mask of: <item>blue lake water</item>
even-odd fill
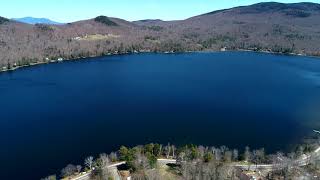
[[[234,148],[242,149],[247,145],[253,148],[265,147],[268,152],[288,149],[316,127],[320,127],[320,60],[316,58],[291,56],[283,56],[245,52],[224,52],[219,53],[155,54],[148,54],[113,56],[30,67],[0,74],[0,160],[0,179],[37,179],[56,172],[69,163],[82,164],[86,156],[117,150],[120,145],[136,145],[150,142],[182,144],[191,143],[214,146],[225,145]]]

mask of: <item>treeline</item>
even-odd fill
[[[305,51],[300,51],[301,48],[297,47],[295,43],[292,43],[284,45],[280,44],[272,45],[262,44],[258,42],[244,42],[240,39],[229,34],[223,35],[213,35],[210,37],[202,38],[195,34],[186,34],[181,37],[174,37],[170,38],[164,37],[160,34],[152,35],[153,34],[144,35],[143,37],[126,41],[126,37],[120,37],[121,39],[114,38],[103,40],[86,41],[69,38],[55,34],[55,30],[51,26],[38,24],[34,28],[40,31],[35,34],[26,36],[27,44],[26,48],[20,48],[16,49],[4,40],[0,41],[0,70],[9,70],[16,67],[31,65],[37,63],[45,63],[54,61],[60,58],[65,59],[74,59],[115,54],[123,54],[143,52],[171,52],[169,53],[195,51],[209,50],[218,51],[222,49],[231,50],[242,50],[265,51],[288,54],[295,53],[317,55],[320,53],[316,51],[311,52]],[[108,23],[106,19],[102,17],[97,17],[97,21]],[[288,38],[292,39],[301,38],[295,36],[288,36]]]
[[[0,56],[0,70],[9,70],[16,67],[26,66],[38,63],[46,63],[54,61],[60,58],[65,59],[75,59],[116,54],[123,54],[145,52],[168,52],[172,53],[177,52],[184,52],[209,50],[218,51],[222,49],[231,50],[242,50],[265,51],[277,53],[289,54],[293,53],[302,54],[319,55],[319,52],[315,51],[311,52],[305,51],[299,51],[300,48],[297,48],[295,43],[292,43],[284,45],[279,44],[273,45],[267,45],[256,42],[247,42],[245,43],[237,38],[230,35],[215,35],[211,37],[201,39],[195,35],[183,36],[183,38],[178,37],[170,39],[166,39],[159,35],[146,35],[142,38],[138,40],[129,41],[113,39],[89,41],[81,41],[70,38],[47,36],[52,39],[42,41],[41,38],[37,39],[38,35],[36,36],[27,36],[30,41],[28,44],[35,44],[31,45],[26,48],[19,48],[15,51],[4,41],[0,41],[0,52],[2,52]],[[41,31],[53,31],[50,26],[38,24],[34,26]],[[103,21],[103,17],[97,17],[99,21]],[[49,34],[54,34],[54,32],[50,32]],[[41,43],[35,43],[38,41]]]
[[[98,22],[104,24],[108,26],[118,26],[118,24],[114,22],[109,18],[105,16],[99,16],[94,19],[97,23]]]
[[[126,161],[125,170],[130,171],[132,179],[167,179],[160,172],[158,158],[167,159],[175,159],[177,163],[169,166],[168,172],[172,177],[186,179],[239,179],[239,170],[233,164],[244,164],[253,166],[260,164],[273,164],[278,165],[281,163],[283,167],[288,168],[281,168],[277,171],[270,172],[267,176],[270,179],[276,176],[284,176],[289,177],[294,175],[295,169],[299,167],[294,165],[294,161],[306,153],[314,151],[316,145],[309,145],[299,146],[294,152],[286,154],[280,152],[273,154],[266,154],[264,149],[251,150],[248,146],[242,151],[235,149],[230,149],[226,146],[216,147],[197,146],[192,144],[178,147],[169,144],[164,146],[156,143],[136,146],[132,148],[121,146],[118,151],[107,154],[101,154],[96,159],[90,156],[84,160],[84,166],[70,164],[61,170],[59,177],[66,178],[76,176],[83,172],[91,171],[91,179],[96,180],[112,179],[112,174],[107,166],[119,162]],[[52,180],[57,178],[56,174],[43,179],[44,180]],[[317,165],[313,167],[319,168]]]
[[[0,24],[2,24],[9,21],[9,19],[5,18],[4,18],[0,16]]]
[[[284,53],[291,53],[311,55],[319,55],[319,31],[320,23],[315,19],[319,19],[318,4],[297,4],[293,6],[280,4],[270,4],[266,3],[257,10],[255,5],[226,10],[217,11],[188,19],[179,21],[145,21],[131,22],[115,18],[111,18],[104,16],[99,16],[93,19],[76,22],[58,26],[38,24],[33,26],[20,23],[0,17],[0,68],[4,70],[16,65],[21,61],[20,64],[28,64],[28,62],[24,62],[23,57],[28,61],[36,58],[38,62],[43,62],[43,59],[61,58],[66,59],[93,56],[99,56],[104,54],[120,52],[128,52],[127,48],[133,45],[139,46],[138,50],[152,52],[184,52],[189,51],[212,50],[216,51],[221,49],[232,50],[247,50],[266,51]],[[101,38],[89,39],[82,39],[88,35],[101,35]],[[285,9],[277,7],[285,6]],[[119,47],[122,42],[123,48]],[[256,12],[252,13],[245,14],[248,12]]]

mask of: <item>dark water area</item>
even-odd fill
[[[286,151],[292,145],[297,143],[316,127],[320,127],[320,60],[316,58],[291,56],[283,56],[245,52],[225,52],[219,53],[155,54],[146,54],[103,57],[80,61],[72,61],[26,68],[0,74],[0,160],[0,179],[39,179],[44,176],[57,173],[69,163],[82,164],[85,157],[105,152],[109,153],[118,149],[120,145],[132,146],[151,142],[181,144],[192,143],[211,146],[219,146],[224,145],[242,150],[247,145],[253,149],[264,147],[267,152]]]

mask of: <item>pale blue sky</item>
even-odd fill
[[[42,17],[49,18],[56,21],[63,22],[70,22],[80,20],[93,18],[99,15],[104,15],[112,17],[117,17],[128,20],[152,19],[175,20],[184,19],[196,15],[198,15],[216,10],[228,8],[243,5],[248,5],[265,1],[263,0],[186,0],[5,0],[1,2],[0,11],[0,16],[11,18],[17,18],[29,16],[36,17]],[[277,2],[293,3],[294,2],[301,2],[301,0],[278,0]],[[320,0],[311,0],[310,2],[320,3]]]

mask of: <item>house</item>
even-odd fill
[[[227,48],[226,47],[222,47],[221,50],[222,51],[226,51]]]
[[[242,173],[240,175],[240,180],[263,180],[266,179],[260,176],[260,175],[255,172],[246,171],[242,171]]]
[[[123,171],[119,171],[119,174],[122,180],[131,180],[130,171],[126,171],[122,170]]]

